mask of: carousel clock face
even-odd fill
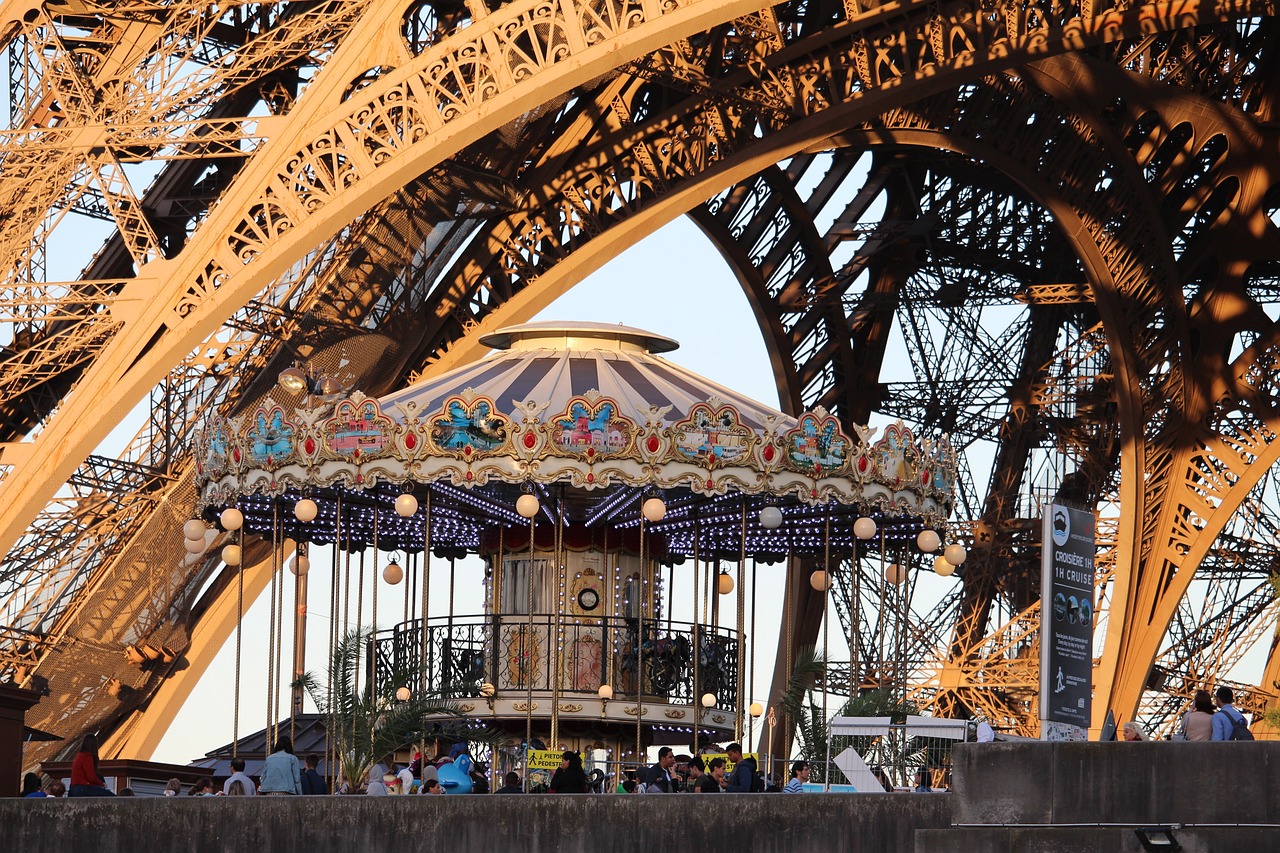
[[[585,611],[592,611],[599,605],[599,595],[597,591],[591,588],[587,588],[580,591],[577,597],[577,601],[580,608]]]

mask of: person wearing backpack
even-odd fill
[[[1241,713],[1233,707],[1233,693],[1230,687],[1221,686],[1215,691],[1214,702],[1219,707],[1212,720],[1212,741],[1245,740],[1254,740],[1253,736],[1249,729],[1247,721]]]
[[[726,749],[728,760],[734,764],[725,791],[735,793],[748,793],[764,791],[763,780],[758,777],[756,760],[751,757],[744,757],[740,743],[730,743]]]

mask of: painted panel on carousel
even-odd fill
[[[383,414],[376,400],[360,396],[340,401],[335,408],[335,414],[325,421],[322,434],[326,447],[337,457],[356,461],[382,453],[388,446],[394,433],[394,423],[390,417]]]
[[[800,418],[796,427],[786,433],[786,464],[788,468],[816,477],[831,476],[844,467],[852,443],[841,429],[838,421],[834,416],[817,413],[805,413]]]
[[[886,427],[883,436],[875,445],[873,453],[880,480],[893,488],[899,488],[906,483],[914,481],[917,472],[908,458],[907,449],[914,444],[913,436],[905,426],[899,422]]]
[[[922,485],[933,490],[949,503],[955,487],[955,453],[950,443],[946,438],[942,438],[927,449],[926,456],[929,460],[929,468],[931,475],[926,481],[922,474]]]
[[[203,459],[197,459],[197,475],[210,480],[215,480],[226,474],[230,467],[232,443],[232,432],[226,420],[218,419],[210,424],[200,443],[204,448]]]
[[[545,636],[546,626],[533,625],[532,632],[527,624],[514,625],[509,623],[502,627],[500,652],[501,660],[499,688],[504,690],[517,689],[528,689],[532,679],[532,688],[536,690],[549,688],[544,675],[543,662],[546,648]]]
[[[250,460],[257,466],[272,470],[290,461],[293,455],[295,447],[294,437],[296,430],[295,425],[285,419],[284,412],[279,405],[268,410],[261,408],[256,411],[251,428],[247,436]]]
[[[566,641],[561,674],[561,689],[573,691],[594,692],[602,682],[603,647],[600,636],[600,629],[574,625],[573,636]]]
[[[441,451],[462,458],[475,458],[493,453],[505,446],[511,431],[511,420],[496,410],[496,406],[489,398],[466,394],[449,398],[438,413],[430,418],[431,439]]]
[[[565,410],[550,422],[552,441],[561,452],[579,455],[587,459],[612,457],[629,453],[636,433],[636,424],[630,419],[620,414],[618,404],[612,399],[589,395],[571,399]]]
[[[711,403],[698,403],[692,407],[687,418],[673,426],[674,448],[677,457],[708,467],[743,461],[751,449],[755,438],[753,430],[741,423],[738,412],[730,405],[715,405]]]

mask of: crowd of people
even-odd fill
[[[617,793],[739,793],[764,792],[803,793],[812,769],[806,760],[792,762],[789,781],[780,785],[760,771],[753,756],[744,756],[741,744],[732,742],[725,749],[726,757],[699,755],[678,755],[669,747],[661,747],[654,765],[627,772],[613,784],[598,770],[588,774],[578,751],[565,750],[549,784],[537,789],[553,793],[586,793],[613,790]],[[341,781],[337,793],[441,795],[446,792],[440,773],[449,772],[452,786],[460,776],[468,782],[471,793],[490,793],[487,764],[472,762],[464,744],[456,744],[449,753],[429,761],[419,754],[399,767],[390,754],[377,761],[358,786]],[[318,769],[320,757],[312,753],[299,762],[289,736],[281,736],[264,762],[257,781],[245,773],[246,763],[240,756],[230,760],[231,773],[218,789],[212,777],[199,778],[188,790],[186,796],[322,795],[330,793],[328,782]],[[1205,690],[1196,690],[1190,707],[1168,739],[1179,741],[1253,740],[1247,719],[1233,706],[1233,690],[1223,685],[1212,694]],[[34,773],[25,774],[20,796],[24,798],[134,796],[129,788],[111,792],[99,770],[97,736],[87,734],[72,762],[69,788],[57,779],[46,781]],[[511,770],[494,793],[509,794],[529,792],[520,775]],[[1133,742],[1151,740],[1141,724],[1130,720],[1121,727],[1122,740]],[[914,791],[930,791],[928,772],[923,768],[917,773]],[[894,790],[884,770],[877,766],[870,770],[886,792]],[[175,777],[166,784],[164,796],[181,796],[183,783]]]

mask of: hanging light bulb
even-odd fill
[[[309,572],[310,564],[309,557],[303,553],[296,553],[290,562],[289,567],[292,574],[300,576],[304,576]]]
[[[517,499],[516,506],[516,510],[519,515],[527,519],[532,519],[537,515],[540,509],[540,503],[536,495],[528,493],[522,495]]]
[[[645,519],[651,523],[655,523],[662,520],[666,512],[666,507],[665,502],[660,498],[656,497],[652,497],[645,500],[642,505],[642,513]]]
[[[393,558],[384,568],[382,574],[384,581],[391,585],[398,585],[403,578],[403,570]]]
[[[887,582],[894,585],[901,585],[906,579],[906,568],[896,563],[888,565],[885,569],[885,577]]]
[[[202,537],[200,538],[188,538],[184,540],[184,547],[188,554],[197,555],[203,553],[206,548],[206,540]]]
[[[828,573],[822,570],[819,570],[812,573],[809,580],[812,588],[820,592],[824,592],[828,590],[830,586],[830,581]]]
[[[766,529],[777,529],[782,523],[783,519],[783,515],[780,509],[775,506],[764,506],[759,513],[759,520],[762,527]]]
[[[869,540],[875,536],[877,531],[877,524],[872,518],[866,517],[859,517],[854,524],[854,533],[857,538],[864,541]]]
[[[752,702],[749,707],[749,713],[752,718],[758,718],[762,716],[764,712],[762,704],[758,702]]]
[[[957,542],[947,546],[944,551],[944,555],[948,562],[954,566],[958,566],[964,563],[967,558],[967,552],[964,546]]]
[[[612,699],[614,694],[612,686],[608,684],[602,684],[598,689],[598,697],[603,701],[607,701]]]
[[[203,520],[197,519],[192,519],[185,522],[183,528],[185,539],[192,540],[199,539],[203,541],[204,536],[207,528]]]
[[[941,543],[940,537],[937,532],[931,529],[924,529],[918,535],[916,541],[920,550],[925,553],[932,553],[937,550]]]
[[[719,594],[726,595],[733,591],[735,585],[732,576],[726,571],[722,571],[719,575],[717,581],[717,587]]]
[[[318,506],[316,502],[309,498],[302,498],[295,503],[294,510],[295,517],[301,522],[308,523],[314,520],[318,513]]]
[[[220,513],[220,524],[224,530],[231,531],[239,530],[242,527],[244,519],[243,514],[237,507],[229,507]]]
[[[711,708],[716,705],[717,699],[715,695],[711,693],[704,693],[701,698],[701,703],[704,708]]]
[[[402,517],[411,517],[417,512],[419,505],[417,498],[412,493],[405,493],[398,496],[395,501],[395,511]]]
[[[410,700],[412,693],[410,689],[406,686],[401,686],[396,691],[396,699],[401,702],[406,702]]]
[[[494,696],[496,692],[495,686],[492,683],[486,682],[480,686],[480,694],[486,698]]]
[[[949,562],[945,556],[939,555],[933,560],[933,568],[936,574],[942,577],[948,577],[954,573],[955,566]]]
[[[234,544],[228,544],[222,549],[221,556],[224,563],[229,566],[240,566],[242,559],[242,551],[241,546]]]

